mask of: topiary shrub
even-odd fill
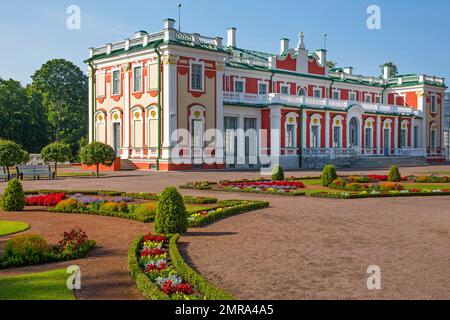
[[[280,165],[276,165],[273,169],[271,178],[273,182],[274,181],[285,181],[284,172],[281,166]]]
[[[25,235],[21,235],[11,238],[6,244],[4,253],[3,257],[5,260],[13,258],[21,260],[21,263],[27,264],[34,263],[38,263],[46,258],[49,253],[50,253],[50,249],[46,241],[42,236],[33,234],[29,234]]]
[[[160,198],[156,215],[155,219],[154,228],[155,232],[163,234],[170,234],[183,233],[187,231],[188,225],[188,217],[186,209],[183,198],[179,192],[174,187],[170,187],[165,189]]]
[[[389,173],[388,177],[388,181],[391,182],[400,182],[401,180],[401,175],[397,166],[392,166]]]
[[[8,184],[3,194],[1,205],[2,209],[9,212],[14,211],[23,211],[26,205],[25,198],[25,194],[22,185],[19,180],[13,178]]]
[[[327,187],[329,187],[332,183],[332,182],[338,178],[337,171],[336,173],[336,168],[332,165],[326,165],[323,170],[322,173],[321,182],[322,186]]]

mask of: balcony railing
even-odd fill
[[[343,111],[354,105],[359,105],[367,112],[393,113],[396,114],[411,114],[420,115],[420,112],[414,109],[409,107],[389,105],[361,102],[321,98],[302,96],[275,94],[273,93],[264,95],[230,92],[224,92],[224,103],[237,103],[253,105],[281,104],[291,106],[300,106],[305,105],[320,108],[328,108]]]

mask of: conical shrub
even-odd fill
[[[19,180],[13,178],[8,184],[3,194],[1,202],[1,206],[3,210],[8,212],[15,211],[23,211],[25,207],[25,196],[22,185]]]
[[[188,218],[186,209],[183,198],[179,192],[173,186],[165,189],[160,198],[154,224],[154,228],[155,232],[163,234],[174,234],[187,232],[188,226]]]

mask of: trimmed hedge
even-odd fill
[[[137,215],[120,212],[104,212],[96,211],[85,209],[61,210],[57,210],[54,208],[49,208],[48,211],[51,212],[56,213],[79,214],[95,215],[102,216],[106,216],[125,219],[139,221],[145,223],[153,222],[153,218],[151,217],[145,217]]]
[[[200,217],[195,220],[189,222],[189,227],[201,227],[211,223],[216,220],[224,218],[230,216],[241,214],[247,212],[261,209],[269,207],[269,202],[257,201],[252,201],[248,204],[226,209],[209,214],[205,216]],[[219,206],[222,203],[222,206],[227,201],[223,201],[225,202],[219,202]],[[235,201],[240,201],[239,199]]]
[[[217,188],[212,188],[211,190],[216,191],[229,192],[240,193],[244,193],[265,194],[274,195],[289,196],[294,197],[301,196],[305,196],[306,194],[305,192],[301,191],[296,191],[287,193],[287,192],[266,191],[252,190],[241,189],[237,190],[231,188],[229,189],[223,188],[225,189]]]
[[[309,194],[313,197],[321,198],[338,199],[342,199],[346,200],[353,199],[378,198],[384,198],[407,197],[412,197],[433,196],[450,196],[450,192],[432,192],[400,193],[390,194],[392,193],[370,194],[371,193],[365,194],[361,194],[329,193],[318,192]]]
[[[233,296],[227,293],[205,279],[188,266],[179,252],[177,244],[180,235],[166,235],[169,240],[169,252],[173,266],[177,272],[185,281],[194,287],[200,293],[204,295],[207,300],[236,300]],[[137,288],[144,298],[148,300],[170,300],[169,296],[163,293],[157,284],[151,281],[145,274],[139,265],[138,256],[138,251],[144,236],[138,236],[132,243],[128,252],[128,264],[131,277]]]
[[[161,291],[161,289],[147,277],[141,268],[139,264],[138,257],[138,249],[143,239],[143,236],[139,236],[132,243],[128,252],[128,262],[129,270],[131,277],[137,288],[144,298],[148,300],[169,300],[169,297]]]
[[[16,212],[23,211],[25,207],[25,196],[21,182],[17,179],[12,179],[14,180],[9,181],[6,188],[5,187],[4,193],[1,198],[0,207],[5,211],[9,212],[16,211]]]
[[[170,239],[169,246],[170,256],[172,260],[173,265],[177,271],[180,276],[187,282],[193,286],[201,293],[205,296],[207,300],[236,300],[235,297],[219,288],[215,285],[204,278],[187,265],[180,253],[177,244],[179,239],[179,235],[173,235]]]

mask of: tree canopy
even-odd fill
[[[57,178],[58,166],[58,162],[63,162],[71,160],[72,155],[71,151],[70,146],[64,143],[60,142],[56,142],[49,145],[42,149],[41,154],[42,159],[47,163],[54,163],[55,171],[55,178]]]
[[[21,147],[16,143],[12,141],[6,140],[0,140],[0,166],[4,166],[9,174],[9,167],[22,163],[29,160],[29,156],[27,152],[21,149]]]
[[[96,167],[97,179],[99,176],[99,166],[100,164],[108,166],[112,166],[116,158],[116,154],[113,148],[106,144],[98,142],[94,142],[89,144],[81,149],[80,156],[82,163],[86,165],[91,166],[95,165]]]

